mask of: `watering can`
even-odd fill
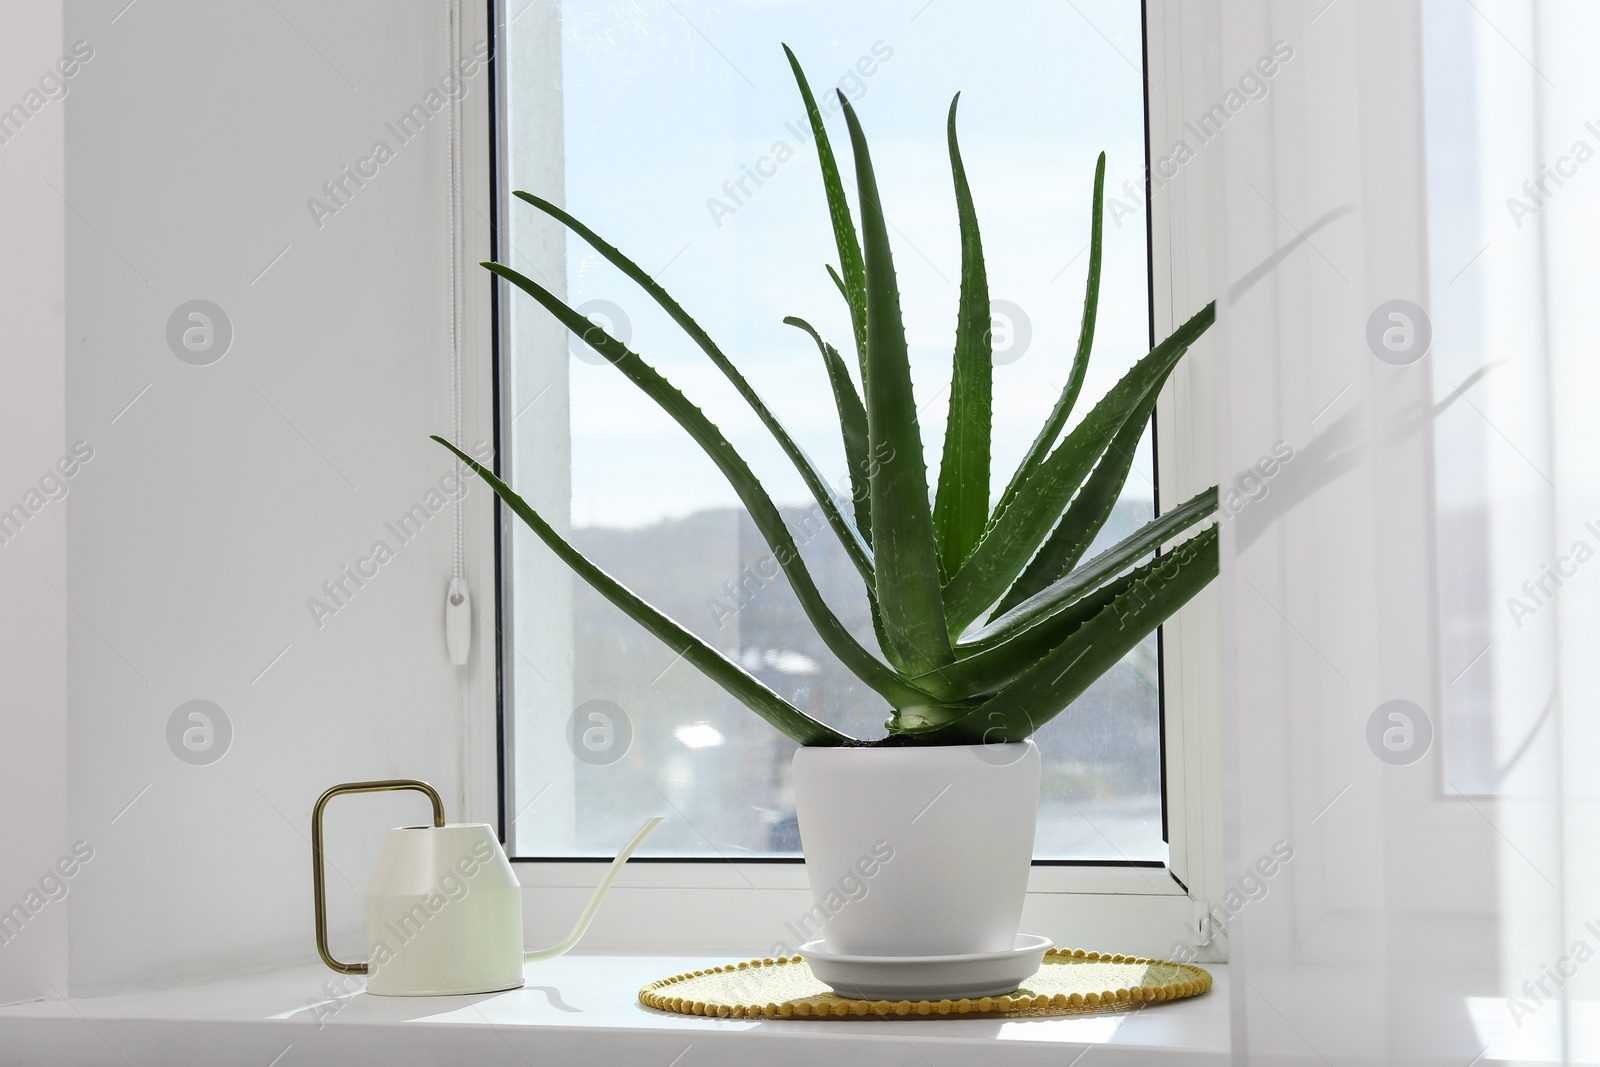
[[[423,996],[480,993],[519,988],[524,984],[523,964],[554,958],[568,952],[583,936],[623,864],[663,819],[648,819],[618,853],[567,938],[548,949],[530,952],[524,950],[521,889],[496,833],[486,824],[446,824],[441,796],[424,781],[400,779],[342,784],[326,790],[315,804],[312,822],[313,874],[316,943],[321,960],[337,973],[367,976],[366,993],[387,996]],[[334,958],[328,949],[321,820],[328,801],[340,794],[414,790],[426,794],[432,805],[433,825],[390,829],[366,893],[365,929],[369,953],[366,963],[344,963]]]

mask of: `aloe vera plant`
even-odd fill
[[[860,387],[844,357],[804,319],[786,318],[816,345],[833,393],[849,472],[850,499],[841,498],[723,351],[670,295],[625,254],[555,204],[524,191],[514,196],[567,226],[655,301],[730,381],[793,463],[864,582],[879,650],[865,648],[825,603],[778,509],[740,455],[707,416],[640,356],[533,280],[498,262],[482,265],[536,300],[674,418],[727,478],[773,552],[808,619],[829,649],[890,707],[885,743],[966,744],[1019,741],[1056,716],[1218,573],[1217,532],[1213,524],[1164,553],[1159,550],[1204,522],[1218,507],[1214,486],[1083,562],[1119,495],[1163,384],[1188,348],[1214,320],[1209,304],[1143,357],[1070,431],[1066,429],[1084,380],[1094,335],[1101,272],[1104,153],[1096,166],[1086,291],[1080,332],[1065,387],[1027,454],[996,499],[991,492],[992,351],[990,306],[980,232],[956,137],[957,96],[948,109],[947,132],[961,240],[961,280],[947,422],[938,480],[930,494],[888,229],[866,137],[852,105],[840,94],[855,166],[859,235],[819,109],[798,61],[785,46],[816,142],[840,267],[827,268],[849,309]],[[475,471],[557,556],[608,600],[767,721],[802,745],[843,745],[857,741],[808,715],[583,556],[501,479],[453,445],[435,437]]]

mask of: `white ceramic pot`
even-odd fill
[[[789,927],[793,934],[824,938],[830,952],[864,956],[928,956],[1002,952],[1015,946],[1031,863],[1039,802],[1040,755],[1030,742],[988,746],[800,748],[793,759],[793,781],[798,822],[814,904],[808,915]]]

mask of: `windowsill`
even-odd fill
[[[1216,981],[1211,992],[1199,997],[1124,1013],[1040,1019],[740,1020],[679,1016],[652,1011],[637,1004],[636,991],[651,980],[728,961],[667,956],[572,956],[531,966],[525,989],[473,996],[428,998],[381,998],[358,995],[330,1002],[324,984],[337,976],[321,968],[307,967],[189,987],[0,1007],[0,1045],[25,1062],[91,1064],[162,1063],[168,1067],[236,1062],[305,1067],[315,1064],[457,1062],[474,1055],[505,1063],[508,1044],[530,1062],[674,1064],[692,1047],[683,1065],[752,1064],[753,1049],[767,1064],[814,1063],[856,1046],[848,1061],[923,1067],[928,1063],[1062,1064],[1062,1055],[1097,1048],[1096,1064],[1145,1062],[1155,1052],[1168,1064],[1223,1064],[1229,1059],[1227,967],[1207,964]]]

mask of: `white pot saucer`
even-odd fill
[[[821,938],[804,944],[798,949],[816,978],[833,988],[842,997],[867,1000],[909,1001],[974,998],[1011,993],[1040,968],[1045,952],[1054,945],[1050,938],[1019,933],[1014,948],[997,952],[953,955],[892,957],[846,955],[830,952]]]

